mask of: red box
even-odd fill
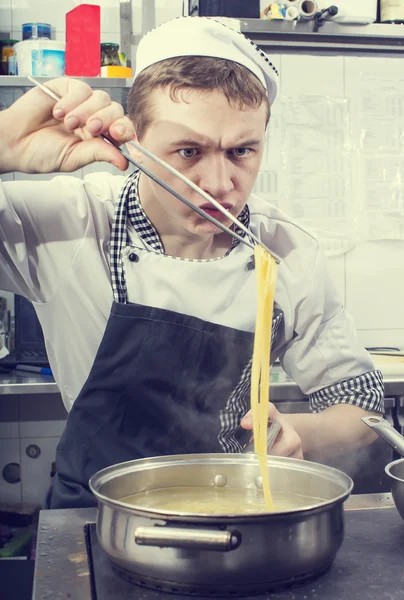
[[[66,38],[65,75],[70,76],[95,77],[100,76],[101,61],[100,38],[100,21],[101,11],[98,5],[81,4],[66,14]]]

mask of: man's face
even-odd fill
[[[154,90],[150,96],[151,122],[140,141],[142,145],[179,171],[219,202],[235,216],[239,215],[248,200],[258,174],[263,153],[266,123],[266,108],[263,103],[258,109],[232,107],[222,92],[216,91],[183,90],[175,100],[171,99],[170,92],[167,88]],[[175,226],[176,233],[210,235],[221,232],[218,228],[190,209],[156,183],[147,178],[144,189],[146,193],[141,198],[146,210],[152,202],[154,211],[157,207]],[[178,192],[216,218],[228,226],[232,224],[219,211],[210,209],[204,198],[150,159],[137,154],[136,158]]]

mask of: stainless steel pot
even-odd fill
[[[404,521],[404,458],[388,463],[385,468],[385,472],[389,476],[392,495],[398,511]],[[387,422],[384,418],[376,416],[363,417],[362,420],[390,445],[402,456],[404,457],[404,437]]]
[[[126,504],[119,499],[135,493],[153,489],[181,486],[227,486],[243,490],[260,486],[259,464],[255,455],[204,454],[160,457],[132,461],[107,468],[94,475],[90,481],[90,488],[98,499],[97,534],[101,545],[117,569],[138,584],[176,592],[209,595],[248,594],[259,593],[286,583],[316,575],[329,568],[343,540],[344,533],[343,504],[352,490],[353,482],[346,474],[327,466],[291,458],[267,457],[272,491],[313,497],[313,505],[295,510],[265,514],[220,516],[156,510]]]

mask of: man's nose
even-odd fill
[[[217,157],[204,161],[199,174],[199,180],[198,185],[207,193],[217,200],[224,199],[234,188],[232,177],[232,165],[223,157]]]

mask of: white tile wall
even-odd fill
[[[12,27],[12,13],[11,0],[0,0],[0,31],[10,32]]]
[[[182,15],[182,10],[183,0],[155,0],[156,14],[156,25],[163,23],[176,17]]]
[[[49,0],[45,3],[40,0],[12,0],[12,17],[13,29],[21,31],[22,24],[30,22],[43,22],[51,24],[55,30],[60,30],[64,29],[64,13],[71,8],[72,3],[61,0]]]
[[[281,55],[280,67],[282,82],[282,94],[291,96],[304,95],[326,95],[340,97],[344,95],[344,58],[331,56],[310,56],[302,54]]]
[[[367,330],[389,330],[404,329],[404,242],[369,242],[358,246],[351,252],[347,254],[347,295],[346,302],[347,308],[354,318],[358,329]]]
[[[52,31],[57,33],[60,40],[60,33],[65,31],[65,18],[66,13],[82,3],[77,0],[48,0],[45,2],[42,0],[11,0],[12,18],[12,28],[16,34],[19,34],[17,39],[22,39],[21,28],[23,23],[32,22],[44,22],[52,24]],[[119,4],[119,0],[86,0],[86,4],[96,4],[101,6],[101,32],[119,33],[120,29]]]
[[[382,242],[374,243],[362,243],[346,255],[327,259],[331,275],[336,285],[338,292],[355,321],[361,342],[367,346],[404,346],[404,242]],[[344,57],[296,55],[281,55],[280,66],[282,80],[281,91],[282,95],[296,96],[303,95],[325,95],[348,98],[352,104],[356,101],[353,73],[358,71],[357,57]],[[362,59],[375,65],[382,69],[384,59]]]

